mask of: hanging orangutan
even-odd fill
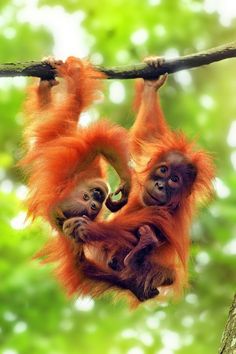
[[[76,243],[63,236],[62,229],[64,221],[75,216],[88,217],[91,221],[101,217],[102,208],[109,192],[105,171],[105,160],[113,166],[120,178],[120,185],[116,192],[122,195],[116,203],[120,209],[127,201],[131,184],[131,173],[128,165],[129,159],[128,137],[125,129],[105,121],[100,121],[85,128],[78,124],[81,114],[98,96],[102,75],[97,72],[86,62],[71,57],[64,63],[50,58],[46,61],[58,70],[58,74],[61,78],[60,83],[54,80],[46,81],[41,80],[38,86],[31,88],[25,106],[26,115],[28,119],[25,134],[25,143],[27,152],[21,164],[29,176],[28,214],[32,217],[41,216],[51,224],[58,234],[40,254],[47,253],[46,248],[56,247],[57,243],[63,245],[56,250],[62,253],[59,258],[64,257],[63,247],[75,253],[77,258],[85,259],[86,244]],[[87,282],[84,286],[86,288],[88,282],[92,287],[94,282],[86,277],[79,267],[76,275],[81,280],[80,284],[83,290],[83,276]],[[67,280],[70,284],[70,274]]]

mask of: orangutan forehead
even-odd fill
[[[185,155],[178,151],[171,151],[165,154],[160,157],[159,162],[166,162],[173,165],[180,165],[185,164],[183,165],[190,163],[190,162],[185,156]]]
[[[91,189],[99,189],[103,190],[105,194],[108,194],[109,190],[107,183],[106,183],[101,179],[95,178],[97,179],[89,179],[85,181],[87,182],[82,182],[77,185],[77,188],[83,188],[83,187]]]

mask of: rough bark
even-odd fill
[[[181,57],[174,59],[167,59],[158,69],[151,67],[144,63],[119,67],[113,67],[109,68],[101,67],[95,67],[100,71],[104,72],[107,76],[108,79],[132,79],[136,78],[153,79],[162,74],[166,73],[170,74],[181,70],[194,68],[229,58],[236,57],[236,42],[233,42],[205,51],[186,56]],[[41,62],[26,62],[24,63],[8,63],[0,65],[0,77],[29,76],[39,77],[43,79],[53,79],[57,74],[56,70],[54,69],[48,64]]]
[[[219,354],[236,354],[236,294],[235,294],[233,302],[229,311],[229,313],[227,321],[222,338],[221,342],[221,346],[219,352]]]

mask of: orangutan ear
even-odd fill
[[[187,196],[191,195],[192,191],[192,187],[196,180],[198,173],[197,167],[193,164],[192,163],[188,163],[187,165],[187,169],[186,173],[187,177],[187,181],[186,186]]]

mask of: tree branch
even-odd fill
[[[221,342],[221,347],[219,351],[219,354],[231,354],[236,353],[236,294],[235,294],[233,302],[229,311],[228,319],[225,327]]]
[[[108,79],[132,79],[136,78],[153,79],[162,74],[166,73],[170,74],[181,70],[194,68],[229,58],[236,57],[236,42],[234,42],[194,54],[181,57],[174,59],[167,59],[159,68],[155,68],[143,63],[118,67],[105,68],[100,66],[96,66],[96,69],[106,74]],[[9,63],[0,65],[0,77],[29,76],[39,77],[43,79],[54,79],[57,74],[56,70],[51,67],[50,65],[43,62],[35,62],[18,63]]]

